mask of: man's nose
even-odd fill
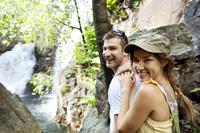
[[[104,50],[103,52],[103,56],[107,57],[107,56],[111,55],[110,54],[109,50]]]

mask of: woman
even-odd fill
[[[143,83],[136,93],[133,104],[129,105],[129,100],[131,89],[134,85],[134,79],[132,80],[130,72],[125,72],[120,75],[122,99],[117,123],[118,131],[121,133],[160,133],[171,133],[173,132],[180,133],[180,130],[178,117],[178,113],[177,96],[180,95],[180,104],[185,110],[187,118],[197,125],[199,124],[199,121],[192,105],[190,101],[181,91],[177,82],[173,79],[172,72],[173,65],[171,60],[168,57],[169,52],[170,42],[166,37],[154,33],[149,34],[140,36],[136,41],[130,38],[129,43],[124,49],[124,52],[131,53],[133,62],[137,73]]]

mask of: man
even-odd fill
[[[128,41],[127,37],[124,32],[120,31],[113,30],[105,34],[103,40],[104,40],[103,51],[103,56],[106,62],[106,66],[111,69],[112,69],[115,74],[120,70],[120,67],[130,67],[130,70],[132,67],[131,62],[129,58],[129,55],[123,51],[124,47],[127,45]],[[121,95],[120,83],[117,75],[115,75],[111,81],[108,92],[108,101],[110,105],[110,133],[116,133],[116,132],[117,126],[116,128],[118,115],[120,109]],[[140,83],[136,75],[136,81],[134,89],[132,90],[135,90],[131,92],[131,99],[129,100],[133,99],[134,94],[136,90],[135,88],[138,88],[140,85]]]

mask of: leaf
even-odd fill
[[[96,101],[95,97],[91,95],[92,96],[85,96],[80,98],[79,104],[86,104],[94,106],[96,105]]]
[[[189,92],[195,92],[193,93],[200,92],[200,88],[197,88],[193,89]]]

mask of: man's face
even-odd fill
[[[121,40],[118,38],[112,38],[104,41],[103,50],[103,56],[106,62],[106,66],[111,69],[115,72],[116,72],[119,66],[122,65],[123,60],[125,55],[124,54],[123,49],[121,44]]]

